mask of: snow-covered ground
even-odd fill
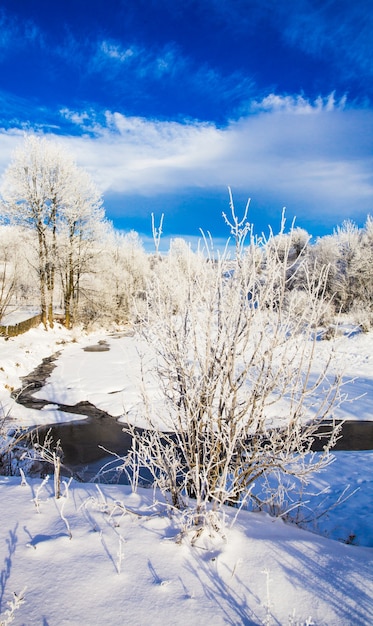
[[[28,480],[28,485],[21,486],[20,478],[0,478],[0,570],[0,614],[2,619],[13,591],[19,594],[26,585],[25,602],[15,614],[14,624],[32,626],[146,624],[280,624],[371,625],[373,621],[373,452],[335,452],[336,460],[323,474],[316,476],[312,487],[316,492],[325,489],[328,499],[342,492],[346,485],[359,489],[344,503],[320,520],[317,535],[259,513],[240,512],[236,525],[230,527],[235,511],[227,508],[224,533],[210,537],[206,531],[191,545],[192,533],[176,542],[181,522],[176,515],[168,515],[163,504],[153,505],[153,491],[144,489],[133,495],[126,486],[103,486],[70,484],[67,497],[54,500],[52,480],[42,487],[41,480]],[[86,399],[114,416],[135,416],[141,399],[139,384],[141,378],[140,355],[151,358],[136,337],[78,333],[71,334],[58,326],[47,333],[41,327],[9,341],[0,338],[0,400],[4,413],[25,425],[57,422],[78,417],[55,410],[52,403],[74,404]],[[337,418],[373,420],[373,332],[340,338],[337,349],[344,371],[345,389],[352,401],[337,410]],[[57,351],[62,352],[46,386],[37,394],[51,404],[41,412],[14,405],[9,393],[20,386],[22,377],[35,368],[43,358]],[[97,344],[101,340],[107,341],[110,351],[85,352],[84,347]],[[326,342],[319,342],[320,353],[327,348]],[[158,388],[153,380],[155,402]]]
[[[40,489],[40,480],[21,487],[19,479],[1,478],[0,483],[1,505],[0,526],[2,551],[1,596],[3,612],[12,591],[20,593],[25,586],[25,602],[16,614],[15,624],[31,626],[109,626],[176,625],[271,624],[368,625],[373,623],[373,549],[341,544],[287,525],[264,514],[242,512],[234,526],[230,527],[235,511],[226,509],[224,536],[204,533],[191,545],[192,533],[178,542],[179,526],[161,505],[153,506],[152,492],[143,490],[131,495],[128,487],[87,485],[70,485],[67,498],[53,499],[52,481]]]
[[[73,404],[86,400],[113,416],[134,422],[141,427],[147,426],[139,409],[142,403],[141,386],[142,375],[141,368],[147,370],[152,358],[149,349],[138,337],[119,333],[111,336],[102,332],[88,335],[77,331],[73,335],[58,325],[54,330],[46,332],[42,328],[34,329],[23,335],[8,340],[0,339],[1,360],[0,369],[0,401],[5,411],[14,414],[26,424],[51,423],[73,419],[75,417],[54,410],[34,411],[16,406],[10,398],[9,388],[15,389],[21,386],[21,377],[27,374],[47,356],[54,352],[61,351],[55,368],[43,389],[34,395],[52,403]],[[343,392],[349,399],[333,412],[336,418],[352,420],[373,420],[373,332],[345,335],[336,341],[336,369],[343,372]],[[156,404],[162,401],[155,377],[146,381],[148,391]],[[315,368],[329,350],[330,342],[320,341],[317,346],[319,355],[315,360]],[[85,351],[84,348],[97,345],[99,341],[106,341],[110,349],[106,351]]]

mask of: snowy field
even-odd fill
[[[373,451],[361,452],[335,452],[335,461],[324,473],[316,476],[312,485],[315,492],[324,491],[330,500],[347,486],[356,491],[347,501],[320,519],[316,533],[303,530],[263,514],[242,511],[233,527],[234,510],[225,508],[225,527],[220,535],[204,533],[192,544],[192,533],[180,539],[178,533],[183,523],[177,515],[169,516],[158,494],[146,489],[131,495],[129,487],[71,483],[64,497],[54,500],[53,481],[29,480],[22,487],[20,478],[0,478],[0,528],[1,542],[0,565],[0,614],[3,619],[13,592],[20,593],[25,586],[25,601],[15,613],[13,624],[31,626],[154,624],[264,624],[371,625],[373,621]],[[135,337],[77,333],[73,336],[59,326],[47,333],[40,328],[8,340],[0,339],[0,400],[3,412],[22,425],[48,424],[80,417],[54,409],[56,403],[74,404],[87,399],[114,417],[137,418],[141,397],[139,385],[141,379],[140,356],[151,358]],[[351,400],[336,411],[336,417],[360,420],[373,420],[373,337],[371,333],[340,337],[337,346],[338,359],[344,366],[345,390]],[[62,353],[46,385],[37,395],[49,402],[42,412],[15,405],[9,394],[21,385],[21,377],[29,373],[46,357],[58,351]],[[104,339],[110,350],[99,352],[84,351],[84,347],[96,345]],[[151,381],[155,403],[160,402],[155,381]],[[320,355],[327,343],[319,342]]]

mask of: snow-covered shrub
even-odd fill
[[[373,218],[368,216],[365,226],[359,232],[358,244],[355,249],[354,254],[351,260],[349,270],[351,278],[350,282],[351,288],[351,295],[350,299],[352,308],[359,307],[370,313],[370,319],[373,312],[373,282],[372,278],[373,256]]]
[[[280,262],[285,262],[291,266],[298,258],[306,255],[310,238],[310,235],[304,229],[297,227],[292,229],[287,233],[284,232],[285,222],[285,218],[283,214],[281,230],[279,234],[271,236],[267,242],[267,246],[273,254],[275,254]]]
[[[373,311],[373,285],[372,281],[373,245],[373,220],[369,215],[365,225],[361,230],[351,221],[347,220],[330,235],[320,238],[310,250],[310,263],[314,265],[316,270],[324,271],[323,267],[328,266],[328,277],[325,285],[327,293],[333,297],[333,303],[336,312],[348,313],[357,308]]]
[[[21,593],[17,594],[14,591],[12,600],[8,601],[8,607],[5,611],[3,615],[0,615],[0,626],[8,626],[14,622],[16,612],[21,606],[25,601],[25,593],[26,589],[22,589]]]
[[[358,304],[353,305],[349,314],[349,317],[354,324],[364,332],[369,332],[373,326],[373,310],[368,308],[367,306],[364,306],[360,303],[356,303]]]
[[[188,293],[189,283],[194,281],[203,268],[206,263],[206,257],[199,252],[193,252],[189,244],[182,239],[178,238],[171,241],[170,248],[168,255],[160,258],[154,256],[152,266],[152,273],[149,278],[147,291],[150,298],[147,305],[152,306],[153,294],[152,296],[153,285],[156,285],[159,298],[168,300],[175,313],[185,305],[185,299]]]
[[[25,448],[24,444],[27,436],[27,430],[13,424],[9,415],[4,413],[3,409],[0,404],[0,475],[5,475],[9,476],[19,473],[19,468],[25,455]]]

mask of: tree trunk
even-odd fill
[[[44,239],[42,226],[39,222],[38,229],[39,257],[39,281],[40,299],[41,317],[41,321],[46,329],[47,327],[47,306],[46,287],[47,289],[46,280],[46,272],[45,268],[46,264],[45,254]]]

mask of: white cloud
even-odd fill
[[[105,123],[100,125],[95,118],[86,113],[76,113],[65,110],[61,111],[65,117],[81,126],[88,133],[83,137],[71,137],[65,140],[80,162],[93,171],[102,189],[118,192],[148,194],[173,190],[185,186],[195,185],[210,186],[203,172],[211,159],[217,159],[223,148],[224,131],[217,129],[215,125],[206,123],[182,123],[170,121],[149,120],[137,117],[127,117],[119,113],[106,112]]]
[[[276,210],[285,205],[299,217],[311,212],[314,219],[335,216],[338,224],[343,218],[373,211],[373,111],[348,109],[344,100],[336,102],[333,95],[310,102],[302,97],[281,97],[271,94],[260,103],[254,103],[252,108],[255,112],[228,124],[223,130],[210,123],[164,121],[125,116],[120,113],[107,111],[100,123],[91,111],[83,112],[62,111],[66,118],[78,125],[81,135],[59,138],[75,156],[79,164],[91,172],[103,192],[147,196],[165,193],[177,193],[187,189],[220,190],[229,185],[264,204],[271,204]],[[3,132],[3,136],[19,141],[19,136]]]
[[[70,121],[74,124],[81,127],[90,120],[90,115],[87,111],[80,112],[76,112],[66,108],[60,110],[61,116]]]

